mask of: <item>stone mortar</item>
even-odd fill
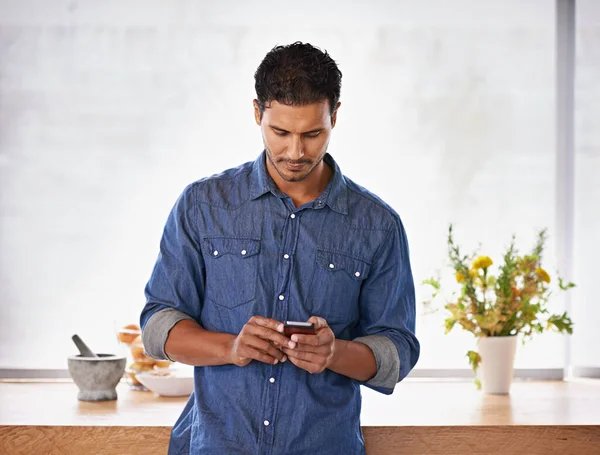
[[[126,362],[126,357],[110,354],[98,354],[99,358],[85,357],[78,355],[68,357],[68,368],[70,375],[79,389],[78,400],[85,401],[108,401],[117,399],[116,385],[118,384],[124,373]]]

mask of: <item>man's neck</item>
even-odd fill
[[[267,169],[277,188],[282,192],[290,197],[296,208],[315,199],[323,193],[333,174],[333,169],[322,160],[321,163],[304,180],[296,182],[290,182],[285,180],[278,174],[276,170],[267,165]]]

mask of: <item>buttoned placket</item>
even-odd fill
[[[290,301],[290,283],[293,271],[293,258],[298,238],[301,216],[301,212],[295,212],[291,205],[291,199],[288,204],[282,200],[287,214],[282,236],[282,244],[279,249],[280,255],[277,286],[273,304],[272,317],[276,320],[284,322],[287,318]],[[258,417],[262,419],[262,428],[260,441],[261,447],[261,453],[270,454],[273,446],[275,434],[275,423],[277,406],[280,388],[281,364],[269,366],[269,372],[266,378],[266,397],[263,415]]]

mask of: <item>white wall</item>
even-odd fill
[[[68,338],[77,331],[96,350],[114,350],[114,326],[136,320],[143,303],[143,289],[155,258],[162,227],[174,199],[188,182],[256,157],[261,150],[260,136],[252,118],[253,74],[264,54],[275,45],[302,39],[328,50],[343,70],[342,109],[330,149],[347,175],[380,195],[400,212],[409,235],[416,283],[445,265],[445,238],[448,222],[456,223],[457,238],[471,250],[481,241],[489,254],[499,255],[514,231],[523,250],[531,248],[536,228],[547,227],[554,242],[554,1],[549,0],[445,1],[310,1],[282,6],[281,2],[120,1],[6,0],[0,3],[0,300],[0,368],[62,368],[74,348]],[[420,320],[418,331],[423,347],[420,367],[467,367],[463,352],[474,345],[467,334],[443,335],[439,317]],[[563,338],[546,335],[518,353],[517,367],[563,367]],[[550,270],[554,262],[554,243],[549,244],[547,258]],[[592,90],[591,78],[583,90]]]
[[[575,239],[574,274],[578,286],[575,290],[572,304],[574,317],[577,324],[572,339],[572,361],[575,367],[600,369],[600,333],[598,328],[600,321],[600,303],[599,292],[595,285],[599,283],[598,275],[600,255],[600,66],[600,3],[593,0],[579,0],[576,17],[577,25],[576,86],[575,100],[576,106],[575,129],[576,160],[575,179]]]

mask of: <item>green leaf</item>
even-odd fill
[[[566,284],[565,284],[563,279],[560,277],[558,278],[559,282],[559,287],[560,289],[565,291],[571,288],[577,287],[576,286],[574,283],[570,282]]]
[[[477,370],[481,362],[481,358],[479,354],[477,352],[473,351],[468,351],[466,355],[467,356],[469,360],[469,364],[470,364],[474,372],[477,372]]]
[[[558,332],[566,332],[571,335],[573,331],[573,325],[572,321],[568,316],[566,312],[561,315],[553,315],[548,318],[547,327],[554,326]]]
[[[544,244],[547,238],[547,228],[543,228],[538,234],[538,239],[532,253],[533,258],[537,261],[541,260],[542,254],[544,248]]]
[[[456,323],[458,321],[454,318],[450,317],[450,318],[445,319],[445,334],[448,334],[452,329]]]
[[[421,282],[421,285],[429,285],[433,287],[436,291],[439,291],[441,289],[441,285],[439,281],[433,278],[428,278],[430,279],[426,279]]]

